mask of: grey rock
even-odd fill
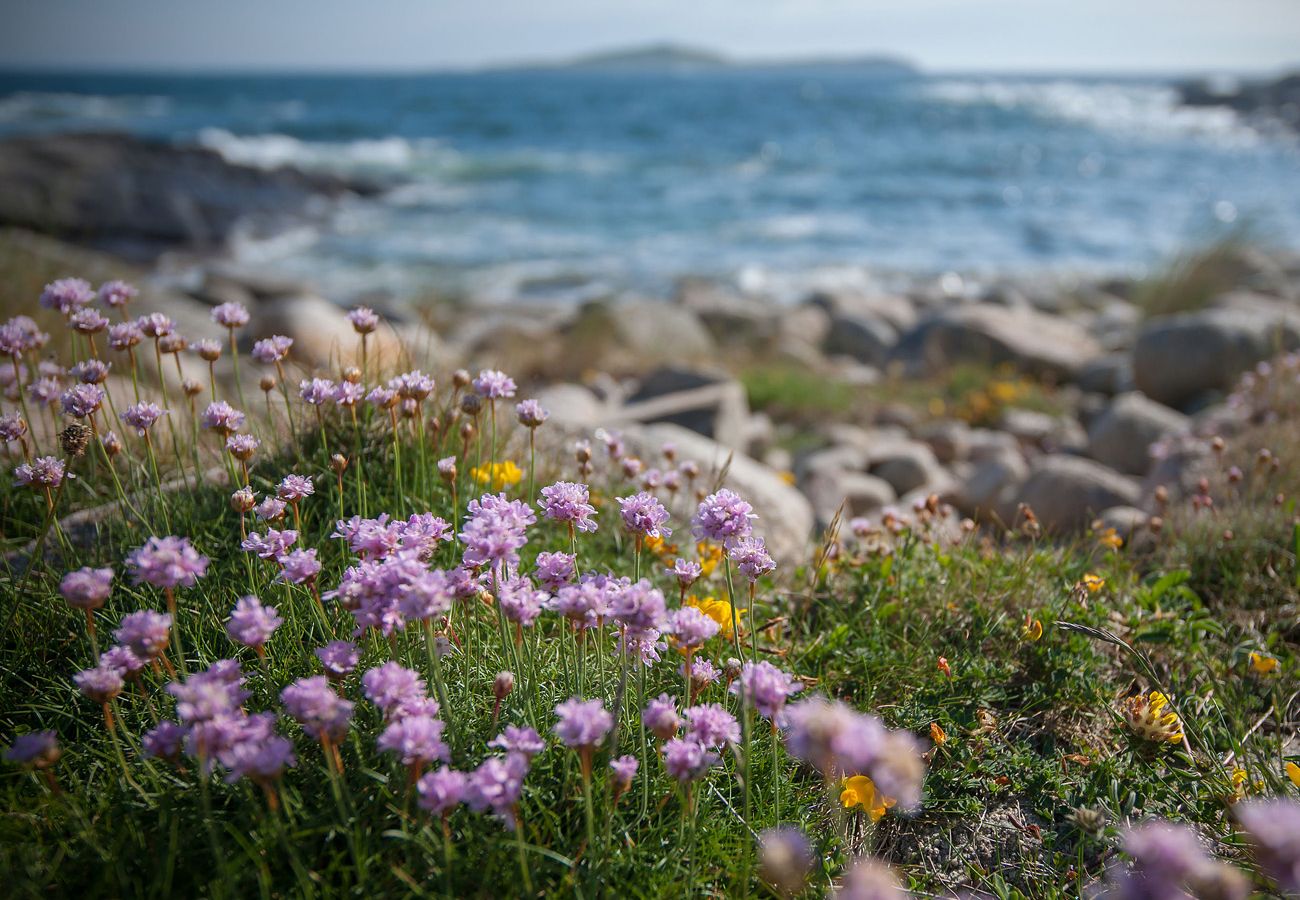
[[[1000,456],[1004,452],[1008,451],[1020,454],[1019,441],[1012,435],[1000,430],[984,428],[974,428],[967,434],[968,456],[974,462],[979,462]]]
[[[1082,327],[1063,318],[1024,309],[1014,309],[988,304],[971,304],[942,310],[921,322],[903,338],[893,354],[912,374],[935,374],[960,362],[993,366],[1009,363],[1026,374],[1057,380],[1071,380],[1100,349],[1095,339]]]
[[[858,315],[838,315],[832,317],[830,328],[822,347],[825,353],[832,355],[844,355],[863,363],[878,367],[885,363],[898,340],[898,331],[883,319]]]
[[[1019,451],[1013,447],[990,452],[979,461],[950,498],[954,505],[963,513],[978,519],[994,518],[1006,523],[1011,522],[1014,517],[1017,493],[1029,475],[1029,466]]]
[[[860,472],[828,469],[816,472],[806,481],[801,483],[801,487],[811,503],[816,516],[818,526],[824,528],[830,523],[838,509],[843,505],[846,516],[866,515],[892,503],[897,499],[897,494],[889,483],[875,476]]]
[[[747,396],[742,385],[724,374],[679,367],[661,367],[643,378],[617,415],[620,420],[648,423],[657,422],[670,422],[738,449],[747,449],[751,437]]]
[[[918,442],[907,442],[882,453],[873,455],[870,472],[890,484],[899,496],[940,482],[946,474],[928,446]]]
[[[701,279],[685,279],[678,285],[676,301],[697,316],[719,345],[752,345],[771,339],[777,331],[777,313],[772,305],[754,297],[742,296],[713,281]]]
[[[726,483],[753,505],[758,518],[754,523],[755,532],[764,537],[773,556],[782,564],[789,565],[805,560],[814,523],[812,507],[807,499],[776,472],[755,459],[696,433],[670,423],[632,425],[623,429],[623,437],[635,454],[643,458],[655,458],[665,443],[676,443],[680,459],[696,461],[705,473],[701,483],[711,484],[715,474],[728,464]]]
[[[1157,319],[1148,324],[1139,334],[1133,353],[1134,382],[1137,388],[1156,401],[1182,409],[1205,393],[1230,389],[1240,373],[1277,351],[1293,349],[1300,344],[1300,338],[1288,325],[1284,316],[1243,309],[1212,309],[1199,312]]]
[[[212,149],[181,147],[122,134],[90,133],[16,137],[0,142],[0,221],[74,239],[130,258],[151,260],[171,248],[224,250],[235,233],[266,236],[326,212],[328,202],[350,192],[374,193],[376,186],[330,176],[309,174],[286,168],[266,170],[230,164]]]
[[[563,359],[557,360],[557,366],[577,373],[585,369],[594,368],[616,373],[638,372],[655,365],[696,363],[708,360],[716,351],[716,343],[697,315],[685,307],[656,301],[630,301],[618,303],[599,301],[584,305],[564,330]]]
[[[1045,529],[1052,532],[1067,532],[1084,528],[1099,512],[1114,506],[1137,504],[1141,494],[1139,483],[1134,479],[1116,472],[1092,460],[1063,455],[1048,455],[1038,459],[1033,465],[1029,476],[1018,492],[1017,501],[1028,505],[1036,514]]]
[[[244,336],[249,340],[280,334],[294,339],[292,354],[295,360],[316,366],[361,364],[361,342],[342,308],[319,296],[310,294],[282,298],[258,304]],[[420,362],[420,357],[430,358],[438,352],[438,340],[434,334],[420,326],[384,321],[367,339],[367,366],[380,368]]]
[[[1125,474],[1144,475],[1151,468],[1150,446],[1166,434],[1187,431],[1191,422],[1185,415],[1155,402],[1136,391],[1118,396],[1106,411],[1093,424],[1088,433],[1088,454],[1094,459]]]
[[[808,299],[805,305],[825,311],[833,319],[839,317],[850,318],[859,317],[882,321],[899,331],[909,329],[915,325],[918,318],[913,303],[905,296],[848,290],[821,290],[813,293]]]
[[[1131,353],[1114,353],[1094,358],[1086,363],[1078,375],[1077,384],[1084,391],[1113,395],[1133,390],[1133,370]]]
[[[569,383],[558,383],[541,388],[536,394],[536,399],[551,415],[551,419],[555,422],[582,428],[594,428],[604,423],[610,416],[606,404],[589,389],[580,385]]]
[[[946,465],[967,458],[969,452],[970,428],[964,421],[956,419],[945,419],[933,421],[917,428],[916,436],[930,447],[939,462]]]
[[[1018,439],[1024,446],[1053,452],[1062,450],[1077,451],[1084,449],[1087,443],[1087,436],[1078,422],[1067,416],[1055,416],[1044,412],[1013,407],[1004,410],[999,419],[999,426],[1006,432]]]

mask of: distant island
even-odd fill
[[[829,70],[863,72],[882,75],[911,75],[917,72],[916,66],[903,59],[886,55],[866,55],[858,57],[822,57],[779,59],[735,59],[709,49],[669,43],[659,43],[597,52],[562,61],[525,63],[498,68],[517,71],[547,70],[669,73],[722,70]]]

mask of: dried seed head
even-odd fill
[[[349,383],[356,384],[360,382],[362,377],[361,370],[355,366],[348,366],[343,373],[343,379]]]
[[[465,443],[468,443],[476,433],[476,429],[472,421],[466,421],[461,424],[459,431],[460,436]]]
[[[1222,437],[1216,435],[1211,441],[1211,447],[1216,454],[1221,454],[1225,448],[1225,443]]]
[[[182,389],[186,396],[191,397],[196,396],[204,391],[201,383],[194,379],[185,379],[182,384]]]
[[[221,344],[214,342],[202,341],[197,344],[198,355],[204,360],[210,362],[214,362],[220,358],[221,352]]]
[[[1154,534],[1158,534],[1163,530],[1164,521],[1162,517],[1158,516],[1151,516],[1148,521],[1148,529]]]
[[[275,377],[270,375],[264,375],[260,378],[259,385],[264,392],[269,392],[277,386],[277,381]]]
[[[469,393],[461,397],[460,402],[460,408],[463,413],[472,417],[476,417],[480,414],[482,407],[482,400],[477,394]]]
[[[1106,823],[1106,817],[1103,810],[1086,807],[1080,807],[1073,810],[1071,818],[1078,827],[1087,832],[1094,834],[1100,831]]]
[[[1154,492],[1154,500],[1162,507],[1166,505],[1169,498],[1167,489],[1165,485],[1158,485]]]
[[[330,468],[338,475],[342,475],[348,466],[348,459],[340,454],[333,454],[330,459]]]
[[[462,389],[466,387],[470,384],[472,379],[470,373],[464,369],[457,369],[452,376],[452,380],[453,384],[456,389]]]
[[[85,452],[92,434],[91,429],[79,423],[71,423],[59,433],[60,446],[65,454],[70,457],[79,457]]]

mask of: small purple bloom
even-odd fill
[[[234,641],[254,649],[261,648],[269,639],[273,633],[284,621],[273,606],[264,606],[256,596],[248,595],[239,599],[231,614],[227,627],[228,634]]]
[[[98,568],[84,567],[67,573],[61,581],[59,591],[71,607],[89,610],[97,609],[103,606],[110,594],[114,573],[111,567]]]
[[[516,415],[519,423],[525,427],[532,429],[540,427],[549,417],[549,412],[543,408],[536,399],[526,399],[516,405]]]
[[[379,316],[370,308],[363,306],[359,306],[348,312],[347,317],[355,331],[360,334],[366,334],[374,331],[379,323]]]
[[[668,570],[669,574],[675,577],[683,589],[687,589],[702,576],[702,567],[699,562],[677,558],[672,566]]]
[[[427,691],[425,681],[419,677],[417,673],[391,660],[382,665],[365,672],[362,678],[362,686],[366,697],[389,716],[399,708],[404,701],[425,698]]]
[[[748,536],[751,531],[751,520],[755,517],[751,505],[729,489],[723,489],[703,499],[692,521],[693,533],[697,540],[712,540],[728,545],[735,541]]]
[[[314,583],[322,567],[317,557],[318,551],[314,548],[308,549],[296,549],[276,559],[282,570],[276,579],[293,584],[308,585]]]
[[[134,584],[147,583],[160,588],[192,587],[206,572],[209,562],[208,558],[198,553],[186,537],[169,536],[160,538],[152,537],[141,547],[131,552],[125,559]]]
[[[378,738],[377,745],[380,751],[396,753],[405,766],[423,766],[435,760],[447,761],[451,753],[441,737],[446,725],[442,721],[427,715],[408,715],[389,724]]]
[[[732,684],[730,689],[732,693],[743,693],[747,703],[751,705],[764,717],[775,720],[780,725],[781,714],[789,697],[801,690],[802,686],[795,678],[769,662],[761,661],[756,664],[751,662],[745,662],[738,681]]]
[[[314,653],[320,662],[326,673],[332,679],[340,679],[351,673],[359,663],[360,654],[356,645],[350,642],[339,640],[335,640],[321,647],[315,648]]]
[[[418,780],[419,806],[432,814],[441,817],[446,816],[462,802],[468,787],[468,775],[444,766],[437,770],[426,774]]]
[[[474,391],[486,399],[506,399],[514,397],[516,392],[516,383],[507,375],[499,370],[483,369],[473,381]]]
[[[598,526],[592,519],[597,510],[589,503],[589,491],[587,486],[579,483],[563,481],[541,488],[543,516],[551,520],[568,524],[579,531],[594,532]]]
[[[663,746],[663,757],[666,769],[671,777],[682,783],[697,780],[705,775],[710,768],[719,761],[718,755],[710,751],[695,741],[679,738],[674,738],[665,742]]]
[[[530,727],[506,726],[502,734],[490,741],[488,747],[498,748],[510,754],[518,753],[530,759],[545,749],[545,743],[536,730]]]
[[[252,347],[252,356],[257,362],[268,365],[272,365],[284,359],[293,345],[294,339],[280,335],[273,335],[272,337],[257,341]]]
[[[230,329],[240,328],[247,324],[250,318],[248,310],[241,304],[233,301],[220,304],[212,309],[211,314],[212,321],[217,324]]]
[[[666,740],[675,736],[681,725],[681,720],[677,713],[676,704],[673,698],[665,693],[649,701],[642,712],[642,721],[646,729],[662,740]]]
[[[672,532],[666,525],[670,515],[660,501],[651,494],[644,491],[626,498],[618,498],[621,514],[625,528],[629,531],[649,538],[668,538]]]
[[[169,720],[162,720],[157,726],[145,733],[142,737],[143,750],[147,756],[170,761],[174,761],[179,758],[186,735],[186,729],[177,723]]]
[[[61,484],[65,476],[65,467],[63,461],[53,456],[36,457],[31,463],[22,463],[15,467],[14,471],[15,485],[41,489],[56,488]]]
[[[576,561],[572,555],[562,552],[543,552],[538,555],[534,572],[534,577],[543,588],[551,593],[555,593],[571,582],[575,573]]]
[[[669,616],[665,631],[673,637],[673,641],[680,650],[694,651],[719,632],[720,624],[702,613],[697,607],[684,607],[676,610]]]
[[[141,610],[125,615],[114,633],[115,640],[131,649],[136,656],[144,660],[154,660],[164,652],[170,638],[171,619],[170,615],[149,610]]]
[[[107,703],[116,697],[122,691],[124,684],[121,674],[116,670],[101,664],[96,667],[79,672],[74,676],[74,680],[83,695],[96,702]]]
[[[4,760],[15,764],[37,768],[47,768],[59,759],[61,754],[57,734],[53,729],[17,735],[10,747],[4,751]]]
[[[732,543],[728,551],[730,559],[737,564],[739,571],[751,581],[755,581],[763,575],[772,571],[777,567],[766,549],[764,540],[760,537],[742,537]]]
[[[689,740],[693,740],[706,747],[720,747],[730,744],[738,744],[741,738],[740,726],[734,716],[719,704],[701,704],[685,709],[686,726],[685,737]]]
[[[102,283],[98,290],[98,300],[107,307],[123,307],[138,295],[138,290],[127,282],[119,280],[114,280]]]
[[[346,736],[353,711],[353,704],[336,694],[324,676],[303,677],[281,691],[281,700],[289,714],[300,723],[308,735],[321,740],[328,740],[336,743]]]
[[[639,760],[633,755],[624,755],[610,761],[611,776],[616,794],[623,794],[630,788],[639,767]]]
[[[666,619],[666,603],[662,593],[657,589],[652,587],[648,580],[642,579],[618,590],[611,599],[610,610],[612,617],[630,628],[646,631],[660,631]]]
[[[92,302],[95,298],[95,294],[89,283],[79,278],[63,278],[47,284],[41,294],[39,300],[40,306],[57,311],[66,316],[78,309]]]
[[[142,402],[128,407],[119,415],[122,421],[142,436],[164,415],[169,412],[152,402]]]
[[[612,727],[614,721],[599,699],[584,701],[577,698],[571,698],[554,707],[559,720],[552,729],[565,745],[575,749],[591,747],[601,742]]]
[[[225,434],[237,432],[243,427],[246,418],[244,413],[234,408],[225,401],[214,401],[208,405],[201,417],[203,427]]]
[[[94,415],[103,403],[106,395],[103,389],[97,385],[81,383],[74,386],[63,393],[60,398],[60,403],[64,413],[77,418],[84,418]]]
[[[277,488],[277,495],[280,499],[291,502],[299,501],[314,494],[314,486],[310,477],[293,474],[289,474],[284,477]]]
[[[335,386],[333,382],[327,379],[319,378],[300,381],[300,397],[311,405],[319,407],[333,400]]]

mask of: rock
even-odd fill
[[[1134,382],[1137,388],[1153,400],[1177,408],[1185,408],[1204,393],[1230,390],[1240,373],[1277,351],[1294,349],[1300,342],[1281,316],[1239,309],[1211,309],[1198,312],[1156,319],[1143,328],[1138,337],[1133,354]]]
[[[1020,455],[1019,442],[1014,436],[1003,431],[984,428],[970,429],[967,436],[968,450],[968,456],[974,462],[979,462],[998,457],[1004,452],[1009,451]]]
[[[946,474],[928,446],[922,443],[909,441],[880,453],[872,453],[870,472],[890,484],[897,494],[901,495],[942,481]]]
[[[1077,384],[1084,391],[1112,395],[1133,390],[1133,370],[1131,353],[1114,353],[1089,360],[1078,374]]]
[[[283,298],[259,304],[243,337],[248,340],[280,334],[293,338],[292,359],[313,366],[336,368],[349,365],[360,365],[361,357],[360,339],[341,308],[319,296],[309,294]],[[436,352],[436,338],[421,329],[418,337],[413,329],[411,347],[405,343],[392,323],[385,321],[367,338],[367,365],[378,368],[394,367],[417,363],[408,351],[414,348]]]
[[[777,324],[778,342],[804,345],[815,348],[822,346],[831,326],[831,317],[822,307],[808,305],[799,305],[780,312]]]
[[[1055,380],[1071,380],[1100,349],[1096,341],[1084,328],[1063,318],[1029,310],[988,304],[971,304],[941,310],[923,321],[903,337],[893,354],[912,375],[932,375],[959,363],[994,365],[1009,364],[1028,375]]]
[[[799,485],[812,504],[818,527],[826,528],[843,503],[846,516],[866,515],[894,502],[898,496],[889,483],[880,478],[866,473],[834,469],[821,469]]]
[[[866,316],[837,315],[832,317],[829,331],[822,346],[824,352],[831,355],[844,355],[877,368],[885,363],[898,340],[898,333],[894,327],[882,319]]]
[[[1116,506],[1105,510],[1098,516],[1096,524],[1101,532],[1113,528],[1119,537],[1128,543],[1134,534],[1146,528],[1150,515],[1143,510],[1132,506]]]
[[[577,428],[586,429],[598,427],[609,419],[608,407],[591,390],[578,384],[566,383],[558,383],[541,388],[535,395],[540,404],[550,413],[552,421]]]
[[[650,425],[631,425],[623,430],[623,436],[629,447],[642,458],[655,458],[665,443],[676,443],[680,459],[696,461],[706,474],[700,483],[711,484],[716,473],[729,462],[725,483],[752,504],[758,517],[754,524],[755,532],[764,537],[773,556],[785,566],[805,561],[814,522],[812,507],[807,499],[776,472],[745,454],[734,451],[706,437],[669,422]],[[683,532],[682,539],[689,542],[689,536]]]
[[[350,192],[375,193],[375,186],[325,175],[308,174],[289,168],[266,170],[230,164],[210,148],[180,147],[123,134],[87,133],[15,137],[0,142],[0,221],[70,238],[132,259],[151,260],[171,248],[224,250],[235,235],[264,237],[323,214],[332,200]]]
[[[1024,446],[1054,452],[1063,450],[1078,451],[1086,447],[1088,437],[1078,422],[1067,416],[1055,416],[1044,412],[1012,407],[1004,410],[999,419],[999,426],[1020,441]]]
[[[1132,392],[1117,397],[1106,411],[1093,424],[1088,434],[1088,456],[1125,474],[1144,476],[1151,466],[1150,446],[1166,434],[1187,431],[1191,421],[1182,414],[1152,401],[1140,393]]]
[[[1246,81],[1223,88],[1214,82],[1206,80],[1187,81],[1178,85],[1181,101],[1190,106],[1223,106],[1246,114],[1263,114],[1280,119],[1294,129],[1300,130],[1300,73],[1291,73],[1275,79]]]
[[[811,295],[803,306],[822,310],[832,319],[839,317],[862,317],[884,322],[897,331],[904,331],[914,326],[917,320],[916,310],[911,300],[904,296],[848,290],[818,290]]]
[[[967,458],[969,447],[970,428],[964,421],[956,419],[945,419],[933,421],[917,428],[916,436],[930,447],[938,461],[945,465]]]
[[[555,366],[562,371],[578,374],[587,369],[599,369],[615,373],[639,372],[656,365],[683,365],[708,361],[716,351],[715,342],[697,315],[685,307],[656,301],[631,301],[618,303],[599,301],[584,305],[564,330],[564,349]]]
[[[841,444],[806,453],[796,459],[794,468],[797,475],[801,478],[827,472],[860,472],[865,471],[868,459],[868,452],[865,447],[845,444]]]
[[[746,393],[742,385],[724,374],[676,367],[662,367],[646,375],[616,414],[618,420],[646,423],[671,422],[736,449],[747,449],[750,438],[749,415]]]
[[[976,464],[959,487],[950,497],[951,502],[963,513],[978,519],[994,518],[1009,524],[1014,518],[1017,494],[1029,474],[1029,467],[1018,449],[1011,447],[990,452]]]
[[[687,278],[678,285],[676,302],[694,313],[719,345],[739,345],[752,346],[771,339],[777,330],[777,317],[773,307],[756,298],[741,296],[712,281]]]
[[[1017,501],[1028,505],[1035,513],[1045,529],[1052,532],[1066,532],[1083,528],[1100,512],[1113,506],[1136,505],[1140,496],[1138,481],[1114,471],[1092,460],[1064,455],[1046,455],[1037,460],[1017,495]]]

